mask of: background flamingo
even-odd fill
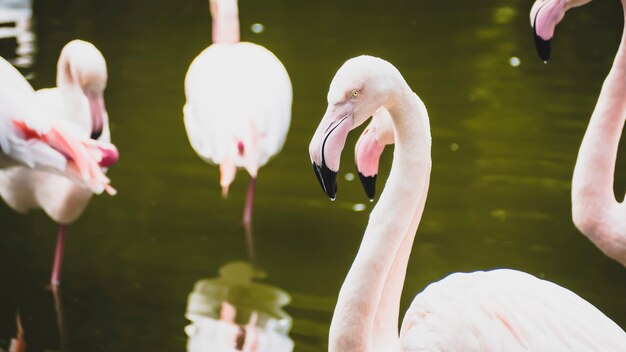
[[[220,182],[225,196],[234,178],[237,168],[245,168],[250,176],[243,218],[244,225],[251,222],[255,183],[258,169],[282,149],[290,123],[292,96],[292,88],[287,72],[279,60],[269,51],[263,47],[252,43],[239,42],[239,28],[237,0],[210,0],[213,23],[213,44],[198,55],[190,65],[185,81],[185,89],[187,102],[184,108],[184,120],[190,143],[198,155],[207,162],[220,165]]]
[[[89,42],[75,40],[68,43],[63,49],[59,58],[57,68],[57,88],[43,89],[36,92],[37,101],[56,119],[51,122],[55,126],[60,126],[82,140],[96,139],[91,144],[98,147],[101,154],[100,166],[107,167],[116,162],[118,157],[117,149],[111,144],[107,113],[104,107],[103,94],[107,80],[106,62],[98,49]],[[39,171],[23,167],[14,167],[0,172],[0,195],[10,207],[21,213],[34,209],[41,208],[56,222],[60,224],[51,281],[52,285],[58,285],[62,261],[66,228],[82,214],[92,196],[92,192],[78,185],[70,179],[47,172]]]
[[[626,117],[626,33],[622,35],[621,42],[613,64],[605,80],[579,151],[572,180],[572,209],[573,221],[577,228],[607,255],[626,266],[626,204],[617,201],[613,189],[615,168],[619,143]],[[540,1],[534,3],[531,13],[531,20],[537,43],[548,43],[537,47],[540,55],[546,62],[549,58],[549,47],[546,55],[545,47],[551,41],[556,26],[564,16],[566,11],[574,7],[586,4],[591,0],[568,1],[560,0]],[[626,1],[622,0],[623,8]]]
[[[98,165],[103,159],[105,147],[85,140],[80,140],[64,129],[53,125],[49,119],[49,113],[44,111],[36,101],[35,93],[30,85],[18,71],[4,59],[0,57],[0,74],[3,78],[0,82],[0,167],[4,168],[21,165],[34,169],[50,171],[68,177],[98,194],[106,189],[111,191],[109,179],[103,174]]]
[[[485,272],[457,273],[429,286],[415,298],[405,317],[399,337],[398,324],[400,298],[408,261],[416,230],[423,212],[430,179],[431,163],[431,141],[429,121],[425,106],[413,92],[395,67],[382,59],[363,56],[345,62],[336,74],[330,86],[326,113],[312,139],[309,150],[316,174],[328,196],[334,199],[336,187],[334,177],[339,170],[340,155],[350,130],[357,127],[382,106],[388,110],[395,129],[395,149],[392,169],[385,190],[371,213],[361,246],[340,291],[330,329],[329,351],[547,351],[586,350],[619,351],[626,345],[626,333],[595,307],[567,289],[518,271],[502,269]]]

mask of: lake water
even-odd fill
[[[290,294],[292,301],[283,309],[293,319],[290,334],[297,351],[326,351],[328,330],[336,296],[359,245],[371,207],[357,181],[348,181],[344,176],[352,171],[352,147],[346,147],[337,200],[331,203],[322,192],[309,165],[308,143],[326,108],[326,94],[331,78],[345,59],[365,53],[382,57],[395,64],[429,109],[433,138],[433,168],[426,210],[414,245],[403,294],[402,311],[427,284],[452,272],[505,267],[523,270],[571,289],[601,309],[621,326],[626,326],[626,269],[602,254],[572,226],[570,214],[570,184],[577,151],[603,81],[621,38],[622,14],[619,1],[598,1],[571,13],[558,29],[551,63],[544,66],[535,53],[528,17],[531,1],[495,0],[481,6],[468,1],[365,0],[356,2],[264,0],[240,0],[241,39],[264,45],[278,56],[290,74],[294,90],[292,125],[283,151],[258,174],[253,234],[255,260],[265,274],[261,282]],[[231,262],[249,260],[245,231],[240,224],[248,177],[240,171],[227,200],[222,200],[217,168],[203,163],[190,148],[182,122],[183,78],[192,59],[211,42],[208,1],[152,0],[117,1],[33,0],[29,34],[18,39],[0,39],[0,55],[13,59],[35,88],[54,86],[58,51],[72,38],[91,40],[108,59],[109,81],[105,96],[114,143],[120,148],[121,160],[108,172],[119,195],[95,197],[81,218],[69,228],[60,298],[63,308],[63,332],[59,332],[55,303],[46,285],[51,269],[57,226],[40,211],[20,216],[1,203],[0,278],[0,347],[13,335],[16,311],[20,311],[30,350],[60,350],[62,344],[73,351],[183,351],[187,343],[187,298],[199,280],[219,277],[218,269]],[[626,160],[618,159],[615,190],[620,199],[626,189]],[[0,0],[0,6],[16,8],[29,14],[30,1]],[[390,166],[391,152],[384,154],[378,183],[385,179]],[[264,25],[261,34],[251,31],[255,23]],[[353,146],[359,133],[353,133],[346,146]]]

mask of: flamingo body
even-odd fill
[[[0,82],[0,151],[2,166],[9,166],[22,164],[32,168],[39,167],[44,168],[48,167],[63,173],[66,169],[67,163],[66,158],[52,147],[37,139],[27,139],[15,128],[14,121],[19,121],[24,123],[31,129],[40,134],[46,133],[50,130],[51,126],[45,118],[43,110],[32,104],[34,97],[34,91],[30,85],[16,69],[8,62],[0,57],[0,74],[3,78]]]
[[[184,108],[184,120],[190,142],[197,154],[206,161],[214,164],[231,163],[236,167],[245,168],[254,178],[259,167],[265,165],[269,159],[280,151],[285,141],[290,122],[292,95],[292,87],[286,70],[276,57],[264,47],[251,43],[242,42],[235,44],[213,44],[196,57],[190,67],[185,80],[185,87],[187,102]],[[243,154],[239,144],[243,143]]]
[[[53,125],[49,114],[37,103],[35,93],[31,86],[17,70],[4,59],[0,58],[0,92],[0,168],[22,165],[32,169],[44,170],[68,177],[78,184],[89,189],[95,193],[101,193],[106,190],[112,193],[113,189],[109,185],[109,180],[101,171],[98,164],[103,161],[103,156],[109,152],[114,152],[109,146],[94,144],[74,136],[68,131]]]
[[[456,273],[430,285],[414,299],[404,318],[400,335],[402,351],[465,351],[470,352],[493,351],[621,351],[626,344],[626,335],[622,329],[591,304],[569,290],[548,281],[542,280],[523,272],[507,269],[484,271]]]

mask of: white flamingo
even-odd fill
[[[613,187],[618,148],[626,117],[626,35],[625,31],[613,64],[605,80],[585,134],[579,151],[572,179],[572,209],[573,221],[577,228],[608,256],[626,266],[626,204],[616,200]],[[531,12],[531,19],[540,56],[547,61],[550,53],[549,46],[556,26],[564,16],[566,11],[574,7],[586,4],[591,0],[542,0],[535,2]],[[626,0],[622,0],[626,20]]]
[[[93,140],[87,143],[92,146],[96,146],[101,153],[100,166],[107,167],[116,162],[118,157],[117,149],[111,144],[107,113],[104,107],[103,94],[107,80],[106,63],[100,51],[89,42],[75,40],[68,43],[63,49],[59,58],[57,68],[57,83],[58,87],[36,91],[37,101],[54,119],[51,123],[68,131],[75,137],[85,141]],[[24,167],[14,167],[0,171],[0,195],[10,207],[21,213],[25,213],[32,209],[42,208],[55,222],[60,224],[51,279],[53,285],[59,284],[62,259],[67,226],[75,221],[83,212],[94,193],[65,177]]]
[[[0,57],[0,118],[0,168],[6,168],[20,165],[39,170],[44,170],[63,175],[88,188],[95,193],[102,193],[105,189],[112,190],[109,179],[100,170],[99,164],[103,159],[105,147],[85,140],[80,140],[64,129],[52,125],[49,113],[43,110],[36,100],[35,93],[30,85],[18,71],[8,62]]]
[[[396,68],[384,60],[367,56],[362,56],[347,61],[339,70],[330,85],[327,110],[311,142],[309,150],[316,174],[330,198],[335,198],[335,178],[348,132],[363,123],[381,106],[388,110],[395,130],[395,148],[392,168],[384,191],[372,212],[358,253],[341,288],[330,328],[329,351],[610,351],[622,351],[626,345],[626,333],[595,307],[567,289],[519,271],[503,269],[484,272],[456,273],[430,285],[414,299],[406,315],[399,336],[398,327],[400,298],[408,261],[415,234],[424,209],[431,171],[431,139],[428,115],[425,106],[413,92]]]
[[[184,120],[190,143],[198,155],[207,162],[220,165],[220,183],[225,196],[238,168],[245,168],[250,176],[243,218],[244,225],[251,223],[255,183],[258,169],[281,150],[289,127],[291,115],[292,89],[288,74],[281,62],[268,50],[259,45],[239,41],[239,26],[237,0],[209,0],[213,22],[213,43],[196,57],[190,66],[185,80],[186,104],[184,108]]]

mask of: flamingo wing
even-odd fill
[[[617,325],[591,304],[572,292],[555,284],[515,270],[501,269],[486,272],[456,273],[430,285],[415,298],[405,317],[401,331],[401,343],[404,351],[594,351],[623,351],[626,345],[626,333]]]
[[[17,70],[8,62],[0,57],[0,76],[2,80],[0,84],[0,149],[4,166],[23,164],[33,168],[50,168],[64,171],[66,167],[66,158],[43,142],[37,139],[25,139],[16,127],[16,123],[26,127],[37,135],[49,132],[51,126],[43,116],[43,112],[32,104],[34,97],[34,91],[30,85]]]

